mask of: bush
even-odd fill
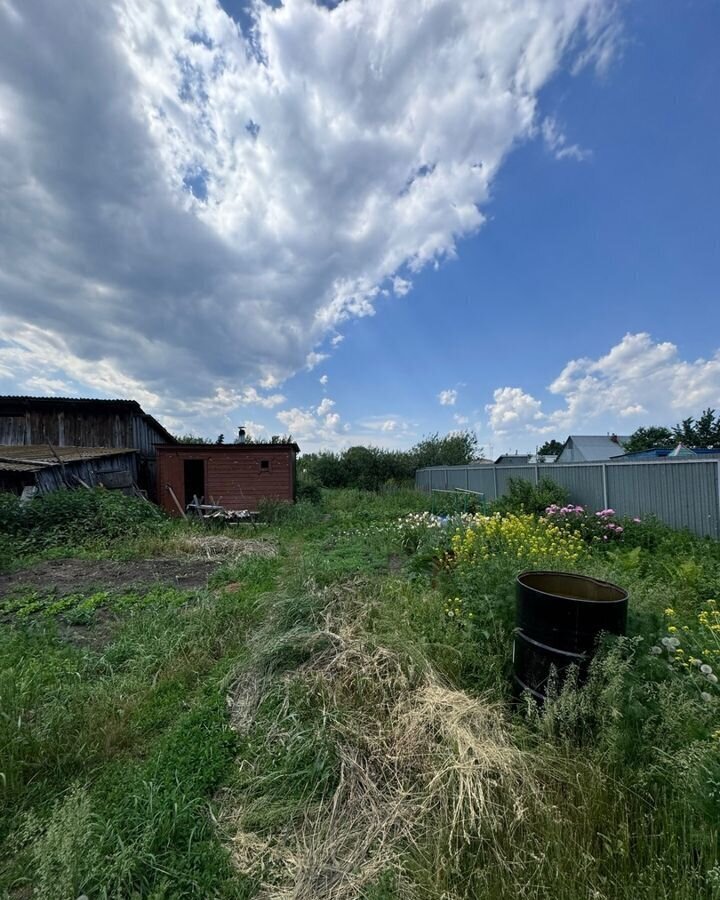
[[[167,520],[159,508],[145,500],[98,488],[93,490],[58,491],[40,496],[22,505],[19,498],[10,494],[0,494],[0,538],[10,539],[17,553],[32,553],[69,544],[78,545],[105,543],[139,535],[145,531],[159,527]]]
[[[296,494],[296,499],[301,502],[305,501],[314,504],[319,504],[322,500],[322,493],[321,489],[317,484],[305,482],[298,484]]]
[[[609,508],[593,512],[580,505],[568,504],[563,507],[553,504],[545,512],[545,518],[565,529],[580,534],[585,541],[590,544],[596,544],[601,547],[624,541],[627,532],[637,528],[642,523],[639,518],[630,519],[618,517],[614,510]]]
[[[564,506],[567,502],[569,495],[567,489],[557,484],[548,478],[542,478],[537,485],[523,479],[510,477],[509,482],[509,493],[494,503],[494,508],[503,513],[527,513],[541,515],[552,505]]]

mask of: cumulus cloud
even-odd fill
[[[246,431],[251,437],[263,439],[265,437],[267,430],[266,426],[260,423],[248,420],[244,424]]]
[[[493,396],[493,403],[486,405],[490,426],[495,433],[502,434],[522,426],[527,426],[543,417],[541,410],[541,403],[518,387],[504,387],[495,390]]]
[[[563,404],[554,409],[546,409],[541,401],[519,387],[505,387],[495,390],[492,403],[486,406],[489,426],[496,435],[533,435],[554,434],[563,436],[572,431],[590,433],[633,429],[642,424],[672,424],[690,415],[696,415],[708,406],[720,409],[720,349],[709,359],[683,360],[675,343],[655,342],[649,333],[627,334],[604,355],[594,359],[585,357],[569,361],[548,388]]]
[[[327,374],[323,374],[318,380],[321,385],[326,386],[328,383],[328,379],[329,381]]]
[[[305,410],[295,407],[278,412],[276,417],[281,424],[296,438],[314,436],[319,425],[318,420],[313,410]]]
[[[332,411],[335,406],[335,401],[325,397],[317,407],[304,408],[296,407],[280,411],[276,414],[276,418],[295,439],[302,442],[305,449],[315,449],[335,447],[344,442],[339,438],[342,431],[340,414]]]
[[[288,376],[323,359],[322,344],[350,317],[372,314],[381,285],[394,277],[395,293],[403,293],[399,270],[414,272],[455,253],[456,241],[479,228],[492,181],[512,145],[536,132],[538,93],[572,50],[575,65],[606,60],[615,39],[610,5],[600,0],[428,0],[408,14],[404,0],[350,0],[331,9],[307,0],[286,0],[280,7],[256,3],[253,33],[245,32],[212,0],[119,0],[115,3],[4,0],[0,5],[0,295],[3,338],[37,330],[46,346],[56,346],[52,379],[114,394],[123,393],[168,412],[181,399],[221,403],[256,385],[271,390]],[[42,360],[25,357],[16,379],[18,388],[45,374]],[[1,366],[11,371],[14,348],[4,345]]]
[[[453,389],[442,390],[438,395],[438,399],[441,405],[446,406],[454,406],[457,400],[458,390]]]

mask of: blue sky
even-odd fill
[[[76,33],[56,10],[5,0],[0,13],[0,247],[0,392],[134,397],[176,430],[213,435],[247,422],[258,437],[289,432],[308,450],[362,442],[406,447],[428,432],[470,427],[488,450],[527,449],[569,433],[629,432],[642,423],[672,422],[720,403],[720,226],[719,5],[711,0],[677,3],[516,2],[431,0],[411,23],[400,0],[348,0],[331,10],[300,0],[275,8],[226,2],[224,10],[209,0],[167,0],[152,7],[127,0],[115,12],[76,0],[82,25]]]

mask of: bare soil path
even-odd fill
[[[29,568],[0,576],[0,598],[32,591],[42,594],[53,594],[59,597],[71,594],[89,594],[100,590],[116,593],[134,589],[147,588],[162,584],[184,589],[206,587],[209,576],[222,564],[222,559],[153,559],[124,561],[102,560],[64,559],[44,561]]]

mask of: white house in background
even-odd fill
[[[620,436],[613,434],[611,435],[572,435],[568,437],[561,452],[556,459],[556,464],[567,463],[575,463],[607,461],[623,452],[623,443],[629,440],[629,436]]]

